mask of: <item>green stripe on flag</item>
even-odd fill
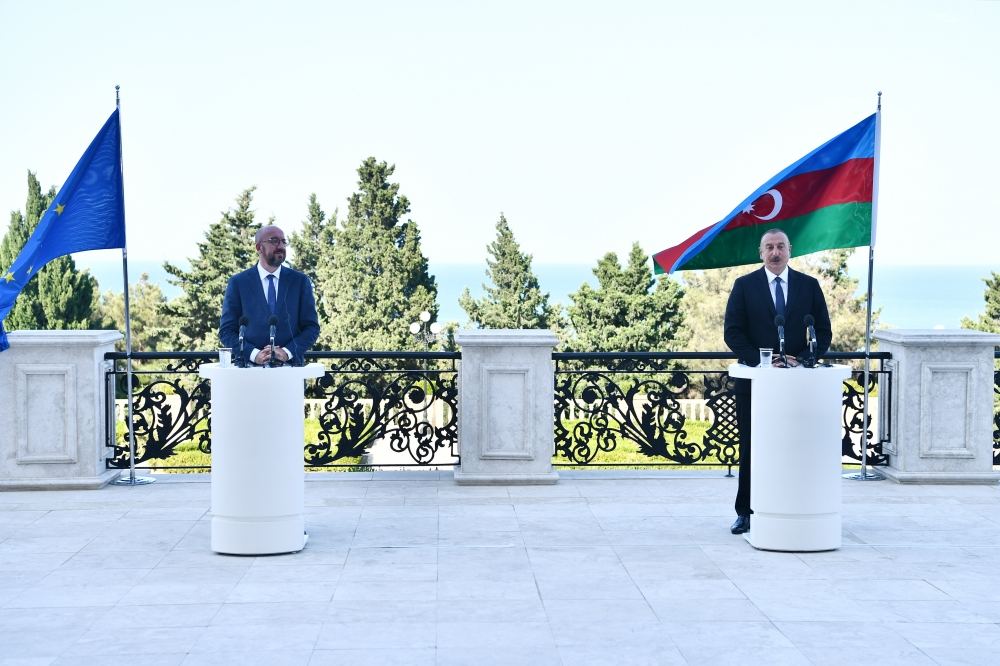
[[[788,235],[792,248],[792,256],[800,256],[823,250],[864,246],[870,244],[872,203],[868,202],[853,202],[825,207],[799,217],[783,220],[778,223],[762,222],[754,226],[742,227],[722,232],[703,250],[682,266],[680,270],[708,269],[760,263],[759,246],[761,237],[769,228],[780,228]]]

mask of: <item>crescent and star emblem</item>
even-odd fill
[[[770,189],[761,196],[770,195],[775,203],[772,210],[768,215],[762,216],[754,215],[754,205],[750,204],[743,212],[750,214],[763,221],[767,221],[776,217],[779,213],[783,204],[783,199],[781,193],[776,189]]]

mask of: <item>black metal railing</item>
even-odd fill
[[[454,465],[457,461],[457,391],[455,362],[461,355],[454,352],[309,352],[306,362],[321,361],[328,369],[321,378],[306,382],[304,462],[308,467],[356,468]],[[206,470],[210,465],[211,444],[210,421],[210,395],[208,381],[197,374],[201,364],[217,360],[216,354],[203,352],[133,353],[132,399],[136,466],[142,469],[173,470]],[[109,469],[130,467],[130,449],[125,422],[127,411],[127,356],[117,351],[104,356],[113,363],[107,377]]]
[[[556,411],[555,464],[569,466],[724,466],[728,472],[740,461],[735,402],[728,373],[717,369],[684,369],[682,365],[723,366],[736,359],[732,353],[668,352],[660,353],[556,353]],[[881,444],[892,436],[889,410],[881,410],[883,420],[876,435],[873,425],[879,414],[872,398],[890,399],[891,386],[890,373],[884,366],[889,353],[872,353],[876,366],[869,371],[869,422],[863,421],[864,371],[854,369],[851,379],[844,383],[842,431],[842,448],[844,464],[860,463],[863,442],[869,465],[886,464]],[[864,353],[830,353],[825,358],[836,363],[864,361]]]
[[[735,357],[728,353],[647,353],[589,354],[555,353],[555,465],[723,466],[728,469],[739,463],[734,403],[724,366]],[[322,362],[328,368],[323,377],[307,382],[305,407],[306,431],[304,462],[308,467],[355,469],[452,466],[460,460],[457,442],[457,352],[310,352],[305,360]],[[148,470],[177,471],[209,469],[211,449],[209,382],[198,375],[200,364],[216,361],[216,354],[205,352],[133,353],[132,395],[136,467]],[[871,427],[879,411],[870,405],[869,424],[862,426],[862,372],[855,371],[853,381],[845,382],[842,431],[845,462],[859,462],[864,440],[870,465],[884,464],[881,445],[892,430],[884,409],[878,437]],[[117,352],[105,355],[113,364],[107,375],[108,468],[124,469],[131,465],[126,425],[126,354]],[[883,364],[889,354],[871,354],[877,365],[870,374],[869,393],[887,400],[892,387]],[[839,362],[859,361],[863,354],[830,353],[827,359]]]
[[[995,351],[994,390],[993,449],[993,465],[1000,465],[1000,349]]]

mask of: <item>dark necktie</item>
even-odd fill
[[[267,275],[268,284],[267,295],[267,300],[270,311],[273,315],[276,311],[276,300],[275,277],[274,275]]]
[[[775,283],[775,309],[776,315],[785,316],[785,299],[782,287],[782,281],[780,277],[776,277],[774,281]]]

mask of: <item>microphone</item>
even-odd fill
[[[815,320],[811,314],[807,314],[803,319],[806,329],[808,352],[806,357],[803,361],[803,365],[807,367],[814,367],[816,364],[816,357],[815,353],[817,341],[815,327],[814,328]]]
[[[776,315],[774,319],[774,323],[777,329],[779,340],[779,354],[783,363],[785,358],[785,332],[784,327],[785,323],[785,319],[783,315]]]
[[[243,315],[239,320],[239,347],[237,361],[237,367],[245,367],[246,363],[244,356],[244,344],[246,328],[249,322],[248,316]]]
[[[278,319],[275,315],[271,315],[268,321],[269,327],[269,334],[271,351],[271,355],[269,359],[269,367],[274,367],[274,352],[276,331],[276,327],[278,323]]]

